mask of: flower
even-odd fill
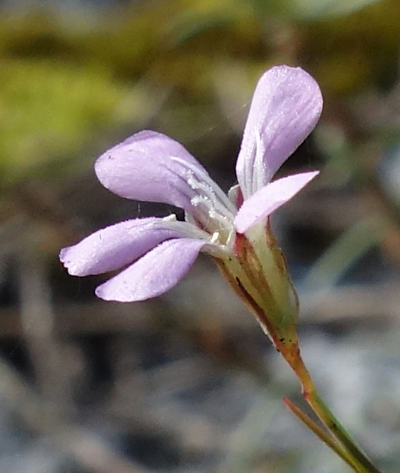
[[[98,179],[109,190],[124,198],[165,203],[185,209],[185,221],[177,221],[175,214],[162,219],[154,217],[124,221],[95,232],[75,245],[62,250],[59,257],[71,275],[84,276],[122,269],[120,273],[96,288],[96,295],[102,299],[126,302],[145,300],[162,294],[174,286],[188,271],[200,252],[209,253],[213,257],[236,291],[252,309],[270,337],[276,323],[290,327],[295,324],[297,312],[297,298],[286,269],[286,264],[269,228],[268,217],[277,209],[289,200],[317,175],[318,171],[295,174],[271,182],[273,175],[310,133],[318,121],[322,107],[321,93],[315,80],[304,70],[287,66],[276,66],[265,72],[258,82],[252,101],[236,166],[238,183],[226,195],[197,160],[179,143],[159,132],[142,130],[106,152],[96,161],[95,168]]]

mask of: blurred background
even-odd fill
[[[208,258],[199,258],[189,276],[169,294],[152,301],[134,304],[105,303],[95,298],[93,290],[106,277],[70,278],[58,262],[59,248],[72,244],[95,229],[128,218],[170,214],[168,206],[126,201],[106,191],[96,180],[92,163],[103,151],[141,128],[155,129],[178,139],[203,163],[225,190],[235,182],[234,166],[251,95],[260,74],[274,64],[300,65],[318,79],[326,104],[318,127],[279,173],[320,168],[320,177],[273,217],[273,228],[286,254],[301,301],[300,329],[304,356],[324,397],[385,473],[398,472],[400,462],[400,4],[398,0],[85,0],[0,1],[0,470],[9,473],[203,473],[341,473],[349,470],[284,408],[281,399],[286,395],[300,402],[298,383]]]

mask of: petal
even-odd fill
[[[124,302],[142,301],[159,295],[167,291],[177,284],[186,274],[189,270],[197,257],[200,250],[206,243],[205,241],[186,238],[167,240],[162,243],[126,269],[96,289],[96,294],[100,299]]]
[[[116,194],[129,199],[169,203],[189,211],[193,208],[189,200],[193,197],[194,192],[187,182],[188,176],[188,168],[171,158],[177,158],[205,172],[204,168],[195,159],[183,146],[174,140],[160,133],[145,130],[135,134],[126,140],[107,151],[96,161],[95,170],[98,178],[105,187]]]
[[[236,230],[240,233],[245,233],[251,227],[269,215],[292,198],[309,182],[320,172],[314,171],[312,172],[302,173],[293,175],[279,179],[265,186],[258,191],[245,201],[239,210],[234,222]]]
[[[319,87],[315,80],[306,72],[300,68],[294,68],[287,66],[276,66],[267,71],[260,79],[255,90],[246,124],[242,143],[236,167],[236,172],[244,197],[248,197],[269,182],[275,173],[283,163],[296,149],[304,140],[314,128],[320,116],[323,101]]]
[[[117,269],[132,262],[141,256],[164,240],[181,236],[178,231],[168,228],[164,219],[150,217],[150,218],[128,220],[102,229],[85,238],[76,245],[62,249],[60,253],[60,259],[71,275],[80,276],[99,274]]]

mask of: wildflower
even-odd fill
[[[322,106],[322,98],[318,85],[310,75],[300,68],[277,66],[267,71],[258,82],[252,101],[236,166],[238,183],[226,195],[203,167],[181,144],[162,134],[152,131],[140,131],[104,153],[95,164],[96,174],[103,186],[120,196],[129,199],[167,203],[185,209],[185,220],[179,222],[174,214],[162,219],[154,217],[124,221],[95,232],[77,244],[61,250],[60,259],[71,275],[82,276],[104,273],[122,268],[121,272],[96,288],[96,295],[102,299],[126,302],[143,300],[157,296],[172,288],[188,271],[201,251],[212,256],[235,290],[253,311],[264,329],[277,345],[279,340],[296,337],[297,298],[287,271],[285,261],[270,229],[269,216],[298,192],[317,175],[318,171],[295,174],[271,182],[273,175],[310,133],[318,120]]]

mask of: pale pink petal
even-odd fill
[[[263,187],[249,198],[245,200],[242,206],[239,210],[234,222],[236,230],[240,233],[244,233],[250,228],[261,220],[265,218],[296,195],[299,191],[317,175],[319,171],[308,172],[293,175],[279,179]]]
[[[60,259],[71,275],[82,276],[98,274],[114,270],[131,263],[164,240],[181,236],[177,231],[169,229],[164,220],[159,218],[152,217],[150,218],[128,220],[102,229],[90,235],[75,245],[62,249],[60,253]]]
[[[322,97],[318,84],[309,74],[300,68],[295,68],[287,66],[277,66],[268,70],[260,79],[255,90],[246,124],[242,143],[236,167],[236,172],[244,197],[248,197],[270,181],[272,177],[282,164],[296,149],[304,140],[314,128],[319,118],[322,108]]]
[[[174,140],[160,133],[146,130],[135,134],[126,140],[107,151],[96,161],[95,170],[98,178],[105,187],[116,194],[129,199],[168,203],[192,211],[190,200],[193,196],[194,192],[187,182],[190,174],[187,167],[172,158],[178,158],[183,161],[207,174],[205,170],[183,146]]]
[[[96,294],[100,299],[124,302],[142,301],[159,295],[167,291],[177,284],[188,272],[202,247],[206,245],[206,241],[184,238],[165,241],[120,273],[100,286],[96,290]]]

